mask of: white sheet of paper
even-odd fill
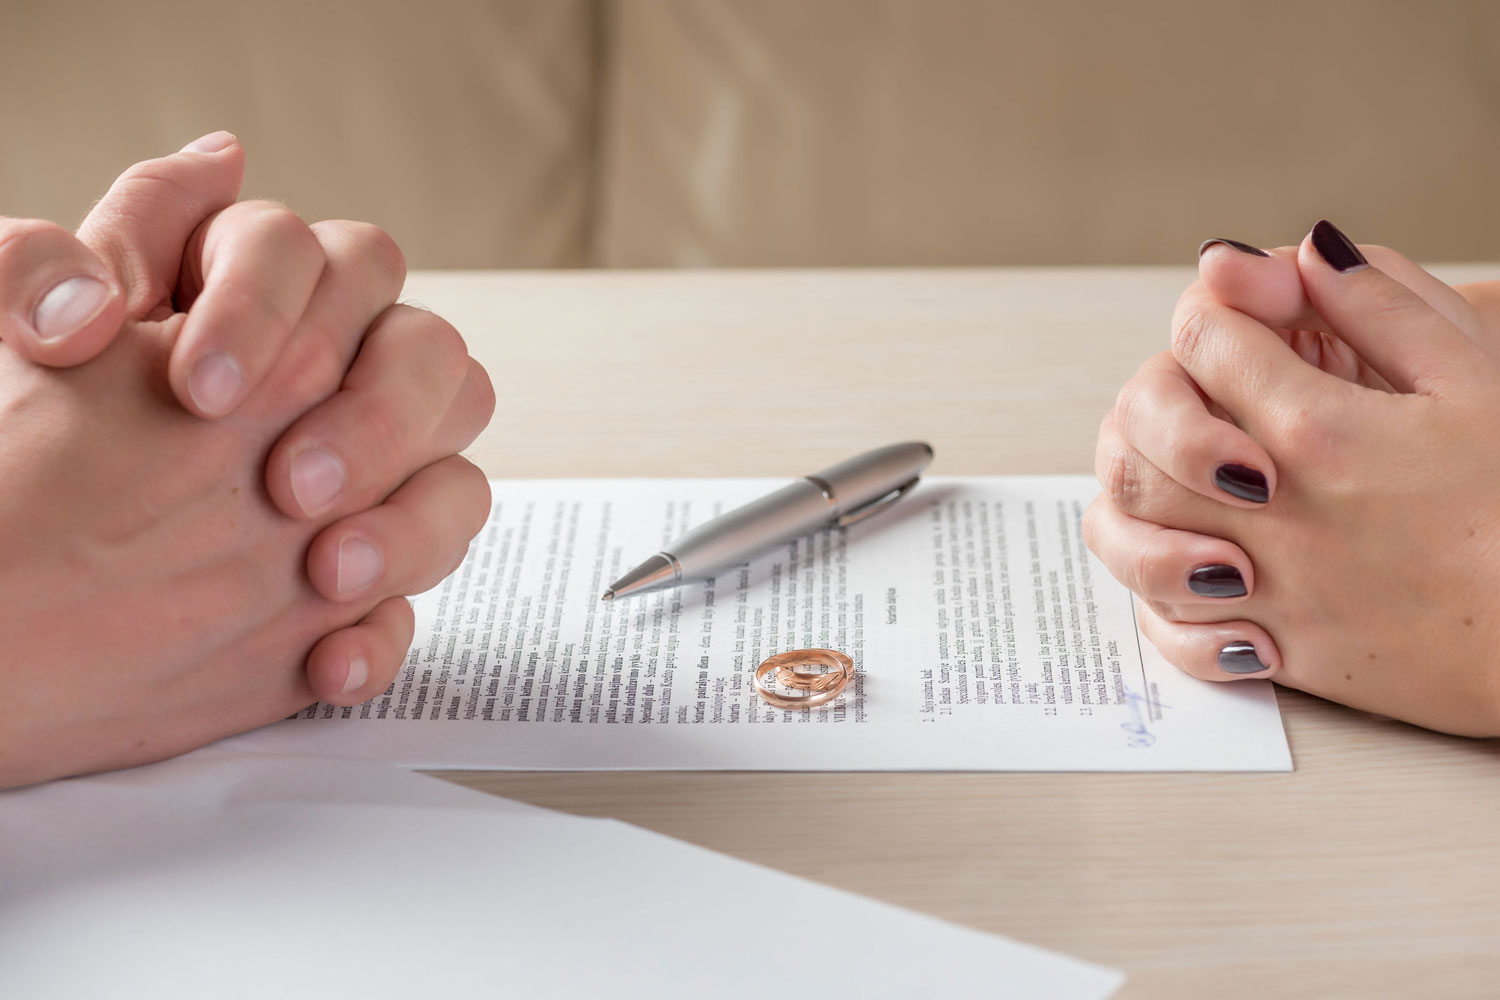
[[[780,486],[779,480],[583,480],[495,481],[492,517],[458,572],[416,602],[419,631],[401,676],[384,695],[354,710],[323,705],[235,741],[255,749],[376,759],[417,767],[607,769],[1290,770],[1290,756],[1270,682],[1207,683],[1167,665],[1137,630],[1132,598],[1083,547],[1078,522],[1098,486],[1088,476],[932,478],[894,509],[851,527],[800,538],[716,579],[604,603],[599,596],[614,579],[694,525]],[[827,646],[852,655],[857,677],[835,703],[808,711],[772,709],[751,687],[753,668],[773,652]]]
[[[210,750],[160,764],[0,794],[0,996],[19,998],[345,998],[474,997],[577,998],[827,998],[998,997],[1103,1000],[1124,980],[1113,971],[803,881],[609,820],[582,819],[509,802],[383,765]]]

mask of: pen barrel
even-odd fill
[[[933,458],[932,448],[924,442],[914,441],[885,446],[857,455],[808,478],[826,483],[832,490],[840,515],[848,514],[918,477]]]
[[[669,552],[679,562],[682,578],[706,576],[726,567],[738,565],[772,548],[821,529],[829,524],[837,510],[817,485],[804,478],[731,511],[685,534],[673,544]]]

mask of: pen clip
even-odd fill
[[[906,483],[837,518],[833,523],[838,527],[847,527],[865,519],[880,510],[896,502],[915,488],[921,479],[918,475]]]

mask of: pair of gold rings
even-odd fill
[[[777,654],[763,661],[754,673],[754,688],[761,699],[775,707],[791,709],[810,709],[831,701],[840,695],[854,675],[853,660],[844,653],[829,649],[802,649]],[[775,684],[790,691],[804,692],[800,694],[786,694],[773,687],[772,674]]]

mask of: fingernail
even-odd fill
[[[216,352],[203,357],[195,364],[188,383],[189,392],[197,406],[207,415],[220,415],[229,411],[235,401],[243,384],[243,377],[237,362],[226,353]]]
[[[227,148],[235,141],[235,136],[227,131],[220,130],[205,135],[184,146],[180,152],[215,153]]]
[[[1313,247],[1324,261],[1336,270],[1343,273],[1368,265],[1368,261],[1342,231],[1326,220],[1319,220],[1312,229],[1311,236]]]
[[[368,663],[362,655],[356,652],[350,655],[348,661],[348,671],[341,693],[350,693],[364,686],[368,679],[369,673]]]
[[[1225,238],[1211,238],[1201,244],[1198,252],[1200,257],[1210,248],[1215,245],[1225,245],[1243,253],[1263,257],[1270,257],[1268,253],[1261,249],[1236,240]]]
[[[34,309],[32,325],[41,340],[51,340],[68,335],[80,329],[96,316],[109,300],[112,294],[111,288],[103,282],[89,276],[76,276],[61,281],[46,293]]]
[[[1254,645],[1248,642],[1238,641],[1225,645],[1218,654],[1218,662],[1221,669],[1228,673],[1239,675],[1257,673],[1269,668],[1258,658]]]
[[[1222,490],[1236,497],[1258,503],[1266,503],[1269,499],[1268,483],[1265,476],[1255,468],[1233,463],[1221,465],[1217,468],[1214,475],[1215,484]]]
[[[1228,598],[1245,596],[1248,592],[1240,572],[1236,567],[1226,564],[1211,564],[1196,568],[1189,574],[1188,587],[1196,595],[1217,598]]]
[[[329,506],[342,490],[347,479],[343,463],[332,453],[322,448],[312,447],[299,452],[292,460],[290,473],[292,489],[298,503],[306,514],[315,515]]]
[[[364,539],[349,536],[340,543],[338,557],[338,591],[344,594],[357,592],[372,584],[383,568],[383,561],[376,547]]]

